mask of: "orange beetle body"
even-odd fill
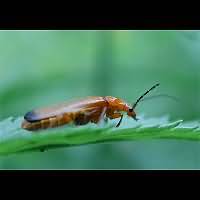
[[[82,125],[86,124],[90,122],[95,123],[99,123],[103,119],[107,118],[112,119],[121,118],[117,125],[117,128],[121,122],[123,117],[123,113],[126,113],[130,117],[137,120],[136,115],[134,109],[138,103],[146,94],[159,85],[160,84],[156,84],[150,89],[137,99],[133,106],[129,105],[122,100],[118,98],[110,96],[103,97],[97,96],[89,97],[75,101],[65,103],[45,108],[37,109],[32,111],[25,114],[24,119],[21,126],[25,129],[33,131],[34,130],[56,127],[74,122],[77,125]]]
[[[42,129],[64,125],[73,122],[77,125],[82,125],[86,124],[90,122],[97,123],[105,117],[112,119],[119,118],[122,116],[122,112],[126,112],[129,116],[135,118],[136,114],[129,105],[122,100],[121,99],[109,96],[104,97],[89,97],[79,100],[50,107],[38,109],[29,112],[24,116],[24,120],[22,124],[22,128],[29,130],[35,130]],[[128,111],[131,110],[131,112]]]

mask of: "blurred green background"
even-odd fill
[[[21,116],[31,109],[61,102],[73,98],[91,95],[106,95],[119,97],[131,103],[154,84],[160,82],[160,87],[151,95],[160,94],[167,94],[179,98],[178,103],[166,98],[155,98],[142,103],[136,109],[138,116],[143,115],[149,118],[168,116],[170,120],[182,119],[189,120],[200,120],[200,31],[194,31],[0,31],[0,120],[12,116],[16,117]],[[200,168],[200,143],[189,141],[165,140],[153,140],[151,141],[123,142],[100,144],[52,150],[42,153],[38,152],[0,157],[0,168],[5,169],[103,169],[191,169]]]

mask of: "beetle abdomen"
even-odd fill
[[[38,121],[30,122],[25,119],[22,124],[22,128],[29,130],[36,130],[50,128],[56,127],[70,123],[72,120],[73,122],[73,114],[71,113],[67,114],[65,114],[54,117],[49,118]]]

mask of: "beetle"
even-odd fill
[[[121,99],[115,97],[109,96],[102,97],[100,96],[96,96],[88,97],[71,102],[67,102],[62,104],[44,108],[36,109],[26,113],[24,117],[24,120],[21,125],[22,128],[28,130],[33,131],[41,129],[51,128],[60,126],[74,122],[75,125],[82,125],[86,124],[90,122],[98,124],[102,119],[113,119],[120,118],[119,122],[117,123],[116,127],[119,127],[122,121],[125,112],[129,116],[137,121],[136,114],[134,110],[141,99],[153,89],[160,85],[159,83],[153,86],[137,99],[135,103],[131,106],[129,105]]]

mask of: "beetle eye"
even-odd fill
[[[130,107],[129,112],[133,112],[133,108],[131,108]]]

